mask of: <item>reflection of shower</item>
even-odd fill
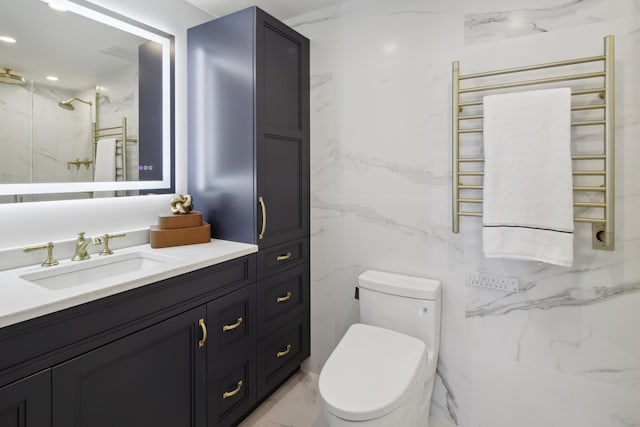
[[[0,72],[0,83],[19,85],[25,85],[25,78],[16,74],[12,74],[10,68],[4,68],[4,72]]]
[[[76,109],[75,108],[72,104],[74,101],[78,101],[87,104],[91,106],[93,102],[83,100],[79,98],[74,97],[65,101],[60,102],[59,101],[58,106],[66,110],[72,111]]]

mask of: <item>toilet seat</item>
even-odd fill
[[[426,346],[421,340],[401,333],[370,325],[355,324],[350,327],[325,364],[319,377],[319,387],[320,393],[329,411],[339,418],[354,421],[363,421],[380,417],[392,411],[406,401],[419,368],[426,360]]]

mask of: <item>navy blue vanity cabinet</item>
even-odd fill
[[[256,384],[258,401],[262,400],[298,369],[301,362],[309,356],[309,150],[309,40],[258,8],[253,7],[188,29],[189,154],[189,192],[193,195],[196,207],[211,224],[214,237],[259,245],[256,295],[257,311]],[[227,387],[239,384],[230,378]]]
[[[197,427],[234,425],[257,404],[257,370],[256,255],[252,254],[174,277],[0,329],[0,427],[114,427]]]
[[[205,398],[206,394],[206,348],[199,322],[205,319],[205,306],[189,311],[58,365],[52,368],[53,427],[156,427],[160,426],[183,427],[206,426]]]
[[[194,197],[196,209],[200,210],[211,224],[213,237],[256,244],[262,249],[309,236],[309,40],[261,10],[254,7],[188,29],[189,145],[189,191]]]
[[[48,369],[0,388],[0,427],[49,427],[51,424],[51,371]]]

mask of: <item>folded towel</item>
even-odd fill
[[[483,248],[485,256],[533,260],[564,266],[571,266],[573,261],[573,207],[572,168],[570,148],[571,116],[571,91],[568,87],[488,96],[484,97],[484,139]]]
[[[96,149],[96,159],[94,173],[94,182],[107,181],[115,181],[116,175],[116,138],[103,138],[98,141]],[[115,196],[115,192],[111,191],[94,192],[94,198],[101,197],[111,197]]]

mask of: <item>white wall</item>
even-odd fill
[[[312,356],[305,368],[317,373],[349,325],[358,320],[358,307],[352,293],[359,273],[371,268],[435,278],[444,281],[442,340],[432,415],[462,426],[505,427],[610,427],[640,425],[640,342],[637,327],[640,322],[640,228],[636,219],[640,202],[637,187],[640,173],[634,164],[640,156],[639,136],[640,4],[631,0],[518,0],[454,1],[436,0],[352,0],[343,4],[286,21],[311,40],[311,185],[312,189],[311,298]],[[460,59],[463,73],[602,54],[605,34],[616,34],[617,68],[617,184],[616,251],[592,251],[590,225],[576,224],[574,268],[560,268],[532,262],[484,259],[480,246],[481,227],[478,218],[463,218],[460,235],[451,233],[451,61]],[[515,295],[466,286],[466,277],[475,270],[518,276],[525,291]]]
[[[15,204],[0,204],[0,249],[35,244],[52,240],[61,240],[73,238],[77,232],[83,230],[89,233],[100,233],[144,227],[156,223],[158,212],[167,212],[169,196],[146,196],[78,201]],[[186,29],[213,18],[201,10],[180,0],[164,0],[159,8],[158,2],[151,0],[95,0],[94,3],[174,35],[176,43],[176,109],[176,192],[186,192],[187,188],[187,110],[186,93],[187,89],[186,76]]]

